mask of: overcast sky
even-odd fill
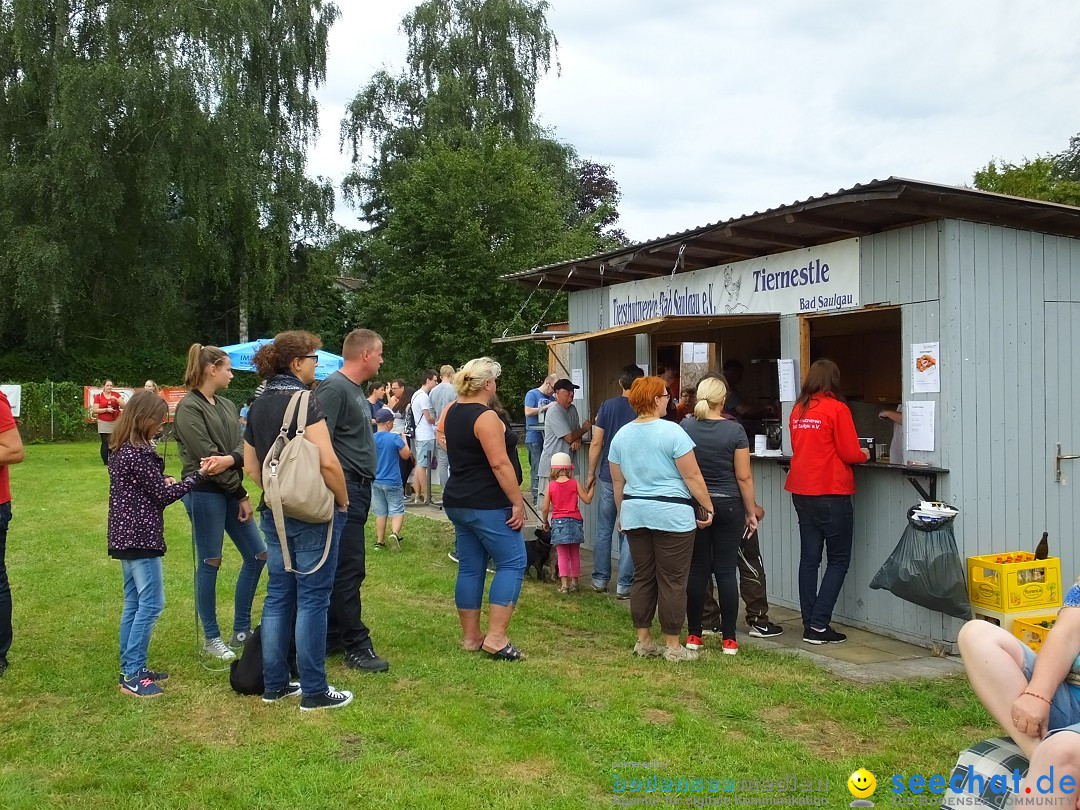
[[[585,157],[611,165],[622,192],[620,223],[632,240],[644,240],[892,176],[958,185],[971,182],[973,171],[995,157],[1015,162],[1064,149],[1080,128],[1080,3],[1009,0],[953,0],[947,3],[916,0],[767,0],[552,0],[548,20],[559,41],[560,75],[549,75],[537,90],[540,121]],[[327,83],[319,90],[322,136],[310,155],[309,172],[331,178],[337,187],[350,167],[338,148],[339,125],[346,104],[379,67],[404,68],[405,39],[397,26],[416,0],[338,0],[342,15],[331,33]],[[354,214],[339,201],[337,219],[344,225],[358,227]]]

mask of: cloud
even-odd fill
[[[839,0],[721,3],[696,0],[552,0],[547,18],[560,42],[561,73],[544,78],[537,92],[540,120],[585,156],[611,165],[623,192],[621,225],[633,239],[647,239],[893,175],[952,184],[970,182],[973,172],[996,156],[1013,161],[1063,149],[1080,125],[1073,113],[1080,90],[1080,51],[1073,42],[1080,27],[1080,4],[961,0],[950,3]],[[379,67],[402,68],[406,43],[397,24],[416,4],[410,0],[386,0],[379,4],[348,0],[331,35],[327,84],[320,90],[323,136],[310,153],[310,168],[339,182],[349,169],[347,158],[337,154],[338,126],[346,103]],[[338,208],[339,222],[357,224],[348,209]]]

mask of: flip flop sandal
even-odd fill
[[[496,652],[485,651],[493,660],[522,661],[525,657],[523,653],[514,647],[512,643],[508,642],[503,648]]]

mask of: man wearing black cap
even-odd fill
[[[551,459],[555,453],[569,453],[573,458],[573,452],[581,447],[581,438],[592,426],[588,420],[580,424],[578,412],[573,405],[574,393],[579,387],[567,379],[559,379],[553,386],[555,403],[547,409],[544,433],[544,446],[539,465],[538,498],[543,498],[550,473]]]

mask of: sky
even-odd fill
[[[548,22],[559,41],[559,70],[544,78],[536,91],[539,120],[586,158],[610,165],[622,192],[619,224],[633,241],[641,241],[894,176],[952,185],[971,184],[974,171],[994,159],[1014,162],[1064,150],[1080,129],[1080,3],[1015,0],[874,0],[767,0],[550,0]],[[340,183],[351,167],[338,145],[340,122],[349,101],[380,67],[396,73],[405,67],[405,39],[398,26],[417,0],[337,0],[342,15],[331,31],[326,83],[319,89],[321,135],[309,152],[309,173],[328,177],[339,189],[337,222],[349,227],[363,227],[340,197]]]

